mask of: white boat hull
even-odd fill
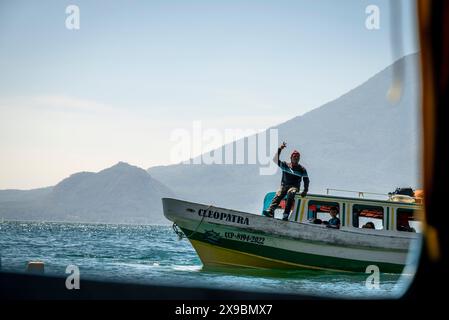
[[[331,229],[321,225],[280,220],[269,218],[263,216],[174,199],[163,198],[164,215],[181,228],[193,245],[204,265],[217,265],[240,266],[258,268],[283,268],[296,269],[300,268],[341,271],[365,272],[367,265],[377,265],[381,272],[390,272],[399,273],[403,270],[411,243],[417,240],[417,234],[397,232],[393,234],[377,230],[347,228]]]

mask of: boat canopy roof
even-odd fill
[[[406,207],[410,207],[412,209],[422,206],[422,201],[407,202],[399,201],[394,201],[391,199],[383,199],[363,198],[342,196],[318,194],[314,194],[308,193],[307,198],[314,200],[332,201],[336,202],[345,201],[353,203],[368,203],[366,202],[374,203],[380,206],[391,205],[398,205]],[[264,202],[264,208],[268,208],[270,204],[276,193],[277,192],[269,192],[265,195]],[[370,215],[376,215],[375,213],[368,210],[366,214],[367,214],[369,218]],[[283,200],[280,205],[281,207],[285,204]],[[299,192],[295,197],[300,197]]]

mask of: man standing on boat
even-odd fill
[[[281,161],[279,158],[282,151],[286,146],[286,142],[283,142],[272,160],[282,169],[282,178],[280,187],[267,210],[263,212],[264,215],[270,217],[274,217],[274,211],[278,206],[282,199],[287,195],[287,199],[283,215],[283,220],[287,221],[294,202],[295,195],[300,189],[301,180],[304,179],[304,188],[301,197],[306,197],[308,190],[310,181],[308,177],[306,169],[301,165],[299,164],[300,154],[298,151],[294,150],[291,154],[291,162]]]

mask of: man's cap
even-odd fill
[[[292,157],[295,155],[301,156],[300,155],[299,151],[295,150],[291,153],[291,157]]]

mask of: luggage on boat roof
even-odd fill
[[[415,195],[415,194],[414,190],[410,187],[405,187],[407,188],[395,188],[397,189],[393,192],[389,193],[389,195],[405,195],[410,197],[414,197]]]
[[[422,190],[414,190],[410,187],[405,187],[407,188],[398,188],[393,192],[391,192],[388,194],[391,201],[401,202],[412,203],[422,204],[423,196],[424,195]]]

